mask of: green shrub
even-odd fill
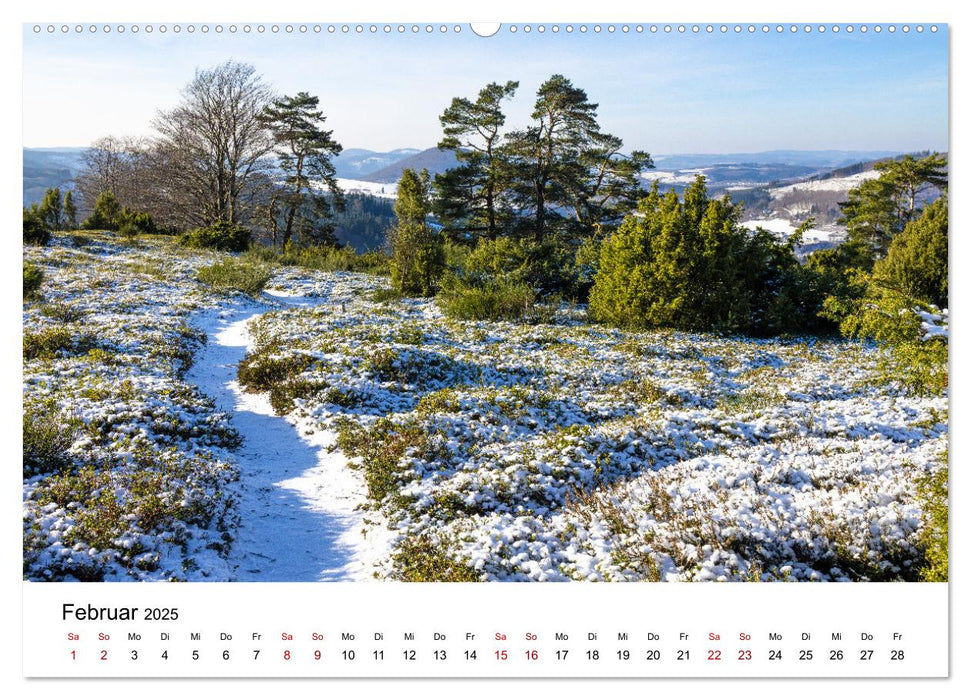
[[[105,230],[116,231],[122,225],[122,207],[111,191],[107,190],[98,195],[91,215],[82,223],[81,228],[88,230]]]
[[[37,266],[25,262],[23,265],[23,300],[31,299],[39,297],[39,291],[44,279],[43,271]]]
[[[25,478],[39,474],[46,474],[63,470],[71,466],[71,460],[67,452],[75,442],[79,433],[77,421],[66,416],[51,399],[45,402],[25,401],[23,409],[23,474]]]
[[[445,265],[445,253],[442,234],[423,223],[399,222],[390,235],[391,250],[390,271],[392,288],[404,296],[433,296]]]
[[[432,392],[422,397],[416,406],[415,411],[420,414],[449,413],[456,413],[460,411],[461,405],[456,389],[451,387]]]
[[[109,189],[99,194],[91,215],[81,225],[81,229],[114,231],[129,239],[133,238],[139,234],[155,234],[159,232],[157,227],[151,215],[146,212],[137,212],[123,206]]]
[[[335,387],[329,387],[324,394],[324,400],[328,403],[348,408],[361,405],[363,396],[352,389],[342,389]]]
[[[529,276],[530,251],[524,243],[518,240],[506,237],[491,240],[482,240],[466,256],[459,270],[461,277],[469,283],[486,284],[495,280],[506,280],[516,282],[525,282]]]
[[[122,214],[122,224],[119,230],[119,234],[130,236],[141,234],[151,235],[159,233],[159,230],[150,214],[143,212],[135,212],[125,208]],[[133,232],[127,234],[126,230]]]
[[[230,258],[205,267],[200,268],[197,273],[197,279],[201,282],[207,284],[216,289],[231,291],[239,291],[252,296],[259,295],[274,274],[272,268],[263,264],[255,264],[247,261]]]
[[[948,476],[950,471],[947,467],[948,454],[946,450],[942,457],[945,466],[918,482],[918,497],[922,503],[926,519],[925,527],[921,541],[925,551],[925,565],[920,572],[922,581],[947,582],[949,573],[948,555],[949,538]]]
[[[218,222],[209,226],[196,229],[182,235],[180,242],[184,245],[190,247],[212,249],[231,252],[243,252],[251,245],[251,233],[246,229],[238,225],[225,222]]]
[[[535,282],[529,278],[539,279],[542,275],[530,264],[530,249],[522,242],[508,238],[501,238],[494,240],[482,240],[465,256],[461,268],[446,275],[443,279],[437,301],[444,313],[453,318],[465,320],[500,320],[534,322],[551,318],[552,314],[551,306],[539,305]]]
[[[295,399],[306,399],[327,390],[327,383],[303,379],[296,379],[289,381],[273,384],[269,390],[269,398],[271,406],[276,414],[282,416],[287,414],[295,409]]]
[[[425,332],[421,325],[414,323],[404,323],[395,330],[392,337],[393,342],[400,344],[407,345],[421,346],[424,342]]]
[[[325,246],[324,245],[301,247],[291,245],[281,250],[266,246],[256,245],[249,247],[243,258],[299,267],[326,272],[350,271],[381,275],[388,274],[388,255],[380,251],[370,251],[360,254],[348,247]]]
[[[406,536],[396,547],[393,557],[394,579],[407,582],[477,582],[481,580],[481,574],[473,568],[468,560],[454,558],[449,551],[453,544],[447,541],[443,542],[427,534]]]
[[[822,322],[827,323],[826,330],[835,329],[841,320],[842,316],[835,316],[826,306],[833,303],[827,300],[840,300],[844,303],[859,299],[864,295],[866,284],[866,275],[874,266],[869,248],[860,241],[847,241],[833,248],[815,251],[806,258],[805,273],[812,287],[810,293],[814,300],[818,300],[821,308],[819,315]]]
[[[415,421],[398,424],[387,418],[380,418],[368,427],[361,426],[349,420],[338,421],[337,447],[347,456],[361,457],[369,498],[378,503],[390,497],[393,503],[398,503],[400,482],[408,469],[399,465],[406,452],[421,453],[430,451],[431,438],[425,427]]]
[[[444,284],[437,298],[438,304],[445,314],[453,318],[464,320],[483,320],[532,321],[548,318],[549,314],[541,313],[545,310],[537,304],[536,293],[527,283],[508,280],[495,280],[478,285],[467,283],[450,276]]]
[[[126,222],[119,228],[118,233],[121,236],[129,240],[135,239],[140,233],[139,229],[133,222]]]
[[[639,204],[637,214],[629,216],[601,247],[599,265],[590,294],[590,314],[595,320],[622,327],[645,328],[668,327],[683,330],[774,334],[790,331],[802,331],[816,323],[819,301],[806,293],[812,287],[794,253],[802,230],[782,244],[771,233],[760,229],[752,234],[738,225],[740,210],[728,197],[709,199],[703,176],[699,176],[680,199],[674,191],[661,196],[656,185]]]
[[[49,241],[51,233],[38,215],[25,207],[23,210],[23,243],[27,245],[37,245],[41,246],[46,245]]]
[[[369,297],[370,301],[377,303],[400,300],[402,297],[401,293],[390,287],[380,287],[372,292]]]
[[[369,352],[364,359],[362,367],[381,381],[418,384],[423,383],[454,380],[455,374],[462,371],[463,367],[447,356],[439,353],[417,348],[412,349],[384,347]]]
[[[36,332],[25,331],[23,335],[23,355],[25,360],[42,359],[53,359],[63,354],[72,355],[83,354],[93,347],[93,339],[85,334],[78,334],[75,329],[63,326],[45,328]]]
[[[378,378],[385,381],[395,381],[408,379],[405,375],[405,369],[401,364],[397,351],[392,348],[382,348],[370,353],[365,359],[363,363],[363,368],[367,371],[373,374]]]
[[[270,391],[277,385],[293,381],[316,361],[312,356],[300,353],[289,355],[279,355],[279,348],[272,346],[266,346],[246,356],[239,364],[237,372],[237,377],[241,385],[249,391],[254,392],[263,392]]]
[[[80,320],[89,313],[88,311],[69,304],[57,303],[52,304],[44,304],[38,310],[45,317],[50,318],[63,324],[74,323]]]
[[[459,269],[464,267],[467,258],[472,249],[469,245],[462,243],[458,243],[446,237],[443,243],[443,251],[446,269]]]
[[[887,351],[880,363],[880,383],[900,383],[905,389],[918,394],[940,395],[947,392],[949,381],[948,361],[949,357],[947,336],[925,337],[920,312],[939,314],[939,310],[912,298],[881,286],[878,280],[872,279],[862,299],[852,301],[828,299],[825,307],[841,318],[840,329],[846,337],[874,340]]]

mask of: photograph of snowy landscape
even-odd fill
[[[143,27],[137,32],[36,31],[24,27],[23,262],[23,578],[32,581],[790,581],[948,581],[948,52],[945,26],[902,34],[775,27],[679,34],[640,27],[518,26],[486,38],[450,26],[307,27],[289,32]]]

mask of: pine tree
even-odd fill
[[[534,121],[533,125],[509,135],[509,152],[515,164],[518,189],[517,203],[520,209],[533,212],[532,233],[537,242],[542,242],[548,231],[550,220],[562,219],[561,206],[567,199],[568,185],[583,178],[583,168],[579,161],[579,154],[591,134],[600,131],[596,119],[597,104],[590,103],[584,90],[575,87],[564,76],[556,74],[540,86],[531,116]]]
[[[68,230],[76,230],[78,227],[78,214],[72,191],[68,190],[64,195],[63,204],[63,213],[64,227]]]
[[[847,201],[840,203],[842,214],[838,222],[847,226],[848,242],[864,246],[868,253],[867,269],[871,268],[873,260],[883,255],[893,237],[902,231],[905,224],[895,201],[896,190],[890,182],[882,178],[876,178],[864,182],[859,186],[850,190]]]
[[[343,193],[337,184],[336,172],[331,159],[342,151],[342,146],[332,138],[332,131],[323,131],[322,126],[326,119],[318,108],[319,98],[300,91],[295,97],[284,96],[265,108],[262,118],[263,124],[271,131],[280,168],[285,174],[284,184],[269,208],[269,215],[274,218],[272,229],[282,234],[282,242],[285,246],[295,237],[316,244],[336,244],[333,234],[332,208],[343,209]],[[319,189],[324,187],[330,194],[330,201]]]
[[[922,194],[934,188],[941,191],[947,190],[948,183],[947,157],[938,153],[933,153],[919,160],[908,154],[898,160],[886,161],[876,164],[875,169],[881,172],[881,176],[892,184],[898,194],[902,217],[910,221],[914,220],[920,213],[919,199]]]
[[[476,101],[456,97],[440,117],[444,135],[438,146],[439,150],[453,150],[460,165],[435,177],[436,196],[434,204],[436,214],[448,233],[470,243],[482,237],[493,241],[504,228],[510,217],[510,213],[503,203],[502,196],[507,185],[509,170],[502,148],[503,140],[500,131],[506,120],[501,108],[502,101],[512,97],[518,87],[518,81],[509,81],[504,84],[490,83],[481,90]]]
[[[866,181],[859,186],[850,190],[846,202],[841,203],[842,215],[839,221],[847,227],[848,239],[855,243],[864,243],[870,248],[872,261],[885,256],[892,239],[904,230],[905,225],[919,217],[922,209],[921,197],[934,189],[944,192],[947,187],[947,158],[942,154],[934,153],[919,160],[909,155],[897,160],[889,160],[876,164],[875,168],[880,174],[877,178]]]
[[[568,184],[569,204],[575,220],[587,230],[600,226],[616,225],[631,211],[635,209],[638,202],[645,194],[639,174],[644,170],[653,167],[653,160],[648,153],[636,150],[627,155],[622,154],[623,142],[619,137],[597,132],[589,134],[589,144],[579,152],[579,161],[586,173],[585,177]]]
[[[601,131],[597,119],[597,104],[590,102],[585,91],[576,87],[562,75],[554,75],[540,86],[532,114],[533,124],[508,136],[506,148],[515,181],[512,198],[517,208],[531,214],[529,229],[536,241],[542,243],[551,230],[576,230],[582,238],[603,224],[616,225],[644,193],[637,178],[641,169],[652,165],[649,155],[639,151],[625,157],[621,152],[622,140]]]
[[[59,188],[48,188],[45,192],[44,196],[37,209],[37,214],[46,227],[50,230],[54,231],[61,230],[63,221],[62,212],[62,200],[61,193]]]
[[[391,279],[393,288],[400,294],[426,296],[433,294],[439,278],[444,268],[444,249],[441,234],[428,226],[427,219],[430,209],[430,177],[426,169],[418,173],[410,169],[404,169],[398,184],[397,197],[394,208],[397,221],[389,236],[391,249]]]

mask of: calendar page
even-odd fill
[[[949,25],[935,21],[646,21],[642,13],[613,21],[407,21],[321,21],[322,9],[300,21],[106,21],[97,15],[27,21],[21,26],[23,107],[22,516],[23,677],[30,679],[450,679],[945,678],[949,677]]]

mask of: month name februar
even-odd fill
[[[80,606],[70,603],[62,603],[62,620],[73,619],[79,621],[115,621],[134,620],[138,607],[97,607],[89,604]]]

